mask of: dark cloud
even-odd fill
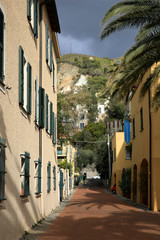
[[[76,53],[85,54],[102,57],[108,57],[113,58],[122,56],[127,49],[134,43],[134,39],[136,31],[134,30],[126,30],[121,32],[117,32],[102,41],[99,39],[101,28],[100,23],[105,13],[114,3],[119,2],[116,0],[58,0],[56,1],[59,18],[61,29],[61,34],[58,36],[60,45],[61,54],[72,53]]]

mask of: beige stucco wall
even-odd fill
[[[131,168],[131,160],[126,160],[126,152],[125,150],[127,145],[124,140],[124,132],[116,132],[113,138],[112,139],[112,144],[113,158],[112,171],[111,188],[115,183],[116,185],[116,192],[118,195],[122,195],[122,192],[120,187],[119,186],[119,182],[123,181],[122,180],[122,174],[123,168]],[[114,156],[115,152],[114,149],[116,149],[116,156]]]
[[[35,118],[35,81],[36,75],[39,80],[39,37],[34,39],[30,24],[27,19],[27,1],[17,0],[18,1],[8,0],[1,0],[0,7],[3,11],[5,20],[5,73],[5,85],[11,87],[10,91],[0,84],[0,137],[6,140],[6,164],[5,185],[5,192],[6,200],[0,202],[0,224],[1,228],[0,235],[0,239],[10,240],[11,239],[17,239],[35,223],[48,214],[59,204],[59,186],[58,180],[56,191],[53,190],[53,175],[52,170],[54,165],[57,165],[56,145],[52,144],[52,140],[47,134],[44,127],[42,131],[43,148],[42,151],[42,193],[38,196],[35,195],[35,181],[34,177],[35,173],[35,167],[34,160],[39,159],[39,131],[34,122]],[[24,55],[32,66],[32,113],[29,117],[25,115],[19,106],[19,45],[21,45],[24,51]],[[57,107],[56,102],[57,98],[56,89],[53,93],[53,77],[47,70],[45,59],[45,21],[49,26],[49,23],[46,16],[43,20],[43,56],[42,87],[44,87],[53,103],[53,109],[56,115],[57,111]],[[31,157],[30,162],[30,195],[25,198],[20,198],[20,179],[21,163],[20,154],[26,151],[29,152]],[[51,161],[51,192],[47,194],[47,162]],[[55,83],[56,81],[57,71],[56,58],[53,52],[53,56],[55,67]],[[47,15],[44,7],[43,12],[43,16]],[[57,176],[58,174],[58,167],[57,169]]]

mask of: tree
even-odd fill
[[[124,102],[122,102],[118,101],[117,97],[114,97],[109,100],[109,104],[107,105],[106,110],[107,118],[112,119],[123,119],[125,114],[125,106]]]
[[[131,0],[129,1],[124,1],[116,4],[109,9],[106,13],[102,21],[103,26],[101,34],[101,40],[108,36],[112,33],[118,30],[121,30],[127,27],[139,27],[140,29],[136,37],[136,42],[126,53],[119,67],[116,72],[116,76],[114,79],[114,84],[113,93],[118,92],[120,97],[124,97],[128,92],[133,85],[138,85],[142,80],[147,70],[150,69],[152,65],[160,60],[160,51],[159,47],[160,41],[160,30],[159,26],[160,16],[160,0]],[[156,66],[153,72],[152,72],[146,80],[142,88],[140,97],[143,97],[150,88],[157,80],[159,76],[160,71],[160,67]],[[159,83],[155,89],[153,100],[153,105],[157,110],[160,105],[160,86]],[[113,19],[109,21],[112,17]]]

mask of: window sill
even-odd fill
[[[141,129],[140,132],[143,132],[144,129]]]
[[[127,158],[124,160],[132,160],[132,158]]]
[[[6,198],[2,198],[1,200],[0,198],[0,203],[3,201],[8,200]]]

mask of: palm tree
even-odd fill
[[[108,36],[112,33],[118,30],[121,30],[127,27],[135,27],[140,28],[135,40],[135,44],[126,52],[121,62],[120,67],[116,70],[116,74],[114,78],[113,93],[118,92],[120,96],[126,95],[132,86],[141,82],[144,75],[148,69],[160,60],[160,25],[159,27],[160,19],[160,0],[128,0],[116,4],[110,8],[105,15],[102,21],[102,29],[101,33],[100,38],[103,39]],[[156,82],[159,76],[160,71],[160,67],[158,63],[154,70],[146,80],[141,90],[140,97],[143,97],[151,86]],[[156,88],[153,100],[153,105],[157,110],[160,105],[160,84]]]

